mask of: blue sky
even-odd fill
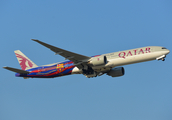
[[[159,61],[153,61],[124,66],[126,73],[124,76],[115,78],[105,75],[95,78],[89,79],[82,75],[74,75],[50,79],[25,79],[15,77],[13,72],[7,71],[1,67],[8,66],[20,68],[13,51],[19,49],[38,65],[43,65],[57,62],[64,61],[63,57],[56,55],[51,51],[35,42],[31,41],[32,38],[40,40],[61,48],[85,55],[90,56],[135,48],[147,46],[163,46],[172,51],[172,2],[169,0],[146,0],[142,1],[134,0],[127,1],[127,0],[118,1],[108,0],[105,1],[101,0],[97,1],[93,0],[82,1],[76,0],[71,1],[67,0],[62,1],[56,0],[36,0],[23,1],[21,0],[10,0],[6,1],[2,0],[0,3],[0,13],[1,19],[0,26],[0,38],[1,42],[0,47],[1,58],[0,67],[1,74],[0,85],[0,120],[58,120],[115,120],[113,119],[122,120],[171,120],[172,116],[172,76],[171,72],[172,62],[172,54],[168,55],[165,62]]]

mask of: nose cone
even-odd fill
[[[166,54],[169,54],[170,52],[171,51],[167,49],[166,52]]]

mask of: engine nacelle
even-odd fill
[[[107,59],[106,56],[98,56],[96,57],[92,57],[90,62],[88,62],[94,66],[96,66],[105,65],[107,63]]]
[[[116,67],[118,68],[113,68],[106,74],[112,77],[116,77],[123,76],[125,73],[125,71],[123,67]]]

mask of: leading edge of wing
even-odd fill
[[[56,53],[54,54],[58,54],[66,58],[67,59],[71,60],[72,61],[76,64],[81,63],[79,62],[84,62],[91,58],[91,57],[86,56],[72,52],[59,48],[48,44],[43,42],[39,40],[34,39],[30,39],[32,40],[39,43],[40,44],[48,48],[54,52]]]

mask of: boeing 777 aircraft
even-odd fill
[[[11,71],[16,72],[15,76],[20,77],[22,77],[26,79],[31,77],[32,78],[52,78],[57,77],[74,74],[82,74],[89,78],[92,77],[100,76],[104,74],[106,74],[112,77],[116,77],[123,76],[124,74],[124,68],[119,66],[121,66],[136,63],[154,60],[160,60],[164,61],[166,56],[170,51],[164,47],[155,46],[151,46],[134,49],[117,52],[99,55],[91,57],[79,54],[62,49],[48,44],[35,39],[31,39],[34,41],[48,48],[57,54],[58,54],[64,57],[70,61],[61,62],[47,65],[39,66],[38,66],[27,57],[19,50],[14,51],[22,70],[10,67],[3,67],[6,69]]]

